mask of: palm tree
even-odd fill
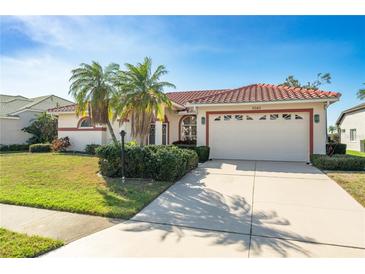
[[[364,89],[359,89],[359,91],[357,93],[357,97],[362,100],[364,100],[365,98],[365,89],[363,88]],[[362,84],[365,85],[365,83]]]
[[[91,65],[83,63],[77,68],[72,70],[72,75],[70,79],[71,84],[69,92],[74,98],[77,104],[77,114],[81,114],[83,115],[88,111],[90,118],[94,124],[106,124],[114,142],[118,143],[110,122],[110,118],[112,114],[111,105],[111,100],[114,96],[116,92],[115,83],[116,77],[119,71],[119,65],[112,63],[103,69],[99,63],[93,61]]]
[[[154,118],[163,121],[165,114],[165,107],[171,108],[171,102],[163,91],[165,87],[176,88],[171,82],[160,81],[160,77],[168,73],[164,65],[158,66],[156,70],[152,73],[152,60],[146,57],[143,62],[136,65],[128,64],[125,64],[126,70],[119,73],[119,92],[113,102],[114,102],[115,113],[114,118],[118,116],[122,119],[131,118],[131,136],[137,140],[139,144],[143,145],[146,141],[149,133],[151,123]]]

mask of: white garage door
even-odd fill
[[[308,161],[309,149],[309,120],[308,113],[274,113],[246,114],[215,114],[209,116],[209,144],[211,148],[211,158],[216,159],[237,159],[287,161]]]

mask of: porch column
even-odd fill
[[[162,121],[156,120],[155,123],[155,144],[157,145],[161,145],[162,143]]]

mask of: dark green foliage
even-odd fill
[[[210,148],[209,146],[198,146],[190,144],[181,144],[177,142],[172,143],[177,147],[179,148],[193,150],[198,154],[199,162],[201,162],[201,163],[206,161],[209,160]]]
[[[327,155],[340,154],[346,154],[346,150],[347,146],[346,144],[332,143],[330,144],[326,144],[326,147]]]
[[[27,127],[23,128],[22,130],[33,135],[27,142],[30,144],[43,143],[51,143],[56,137],[57,139],[57,118],[44,112],[44,113],[40,114],[32,123],[32,124]]]
[[[288,76],[285,80],[281,85],[289,87],[296,87],[294,88],[300,87],[298,88],[312,89],[317,90],[321,85],[326,84],[330,84],[331,82],[331,77],[330,73],[318,73],[317,75],[317,79],[312,82],[307,82],[307,84],[301,84],[299,80],[295,79],[293,75]]]
[[[29,144],[13,144],[9,145],[0,145],[0,151],[28,151],[29,149]]]
[[[325,155],[314,154],[312,155],[311,156],[311,160],[312,164],[318,168],[325,170],[333,170],[356,171],[361,171],[365,170],[365,159],[364,157],[360,157],[347,155],[333,155],[332,157]]]
[[[156,180],[169,181],[173,181],[181,177],[189,171],[197,167],[198,163],[198,156],[195,151],[191,150],[181,149],[175,146],[152,145],[144,146],[127,145],[125,147],[125,175],[129,178],[151,178]],[[99,166],[102,175],[113,177],[121,176],[121,145],[109,144],[101,146],[96,149],[96,153],[99,158]]]
[[[197,143],[196,140],[179,140],[174,142],[171,144],[179,146],[180,145],[191,145],[196,146]]]
[[[96,153],[96,149],[101,146],[97,144],[88,144],[90,145],[86,145],[85,150],[86,153],[88,154],[95,155]]]
[[[52,149],[52,145],[50,144],[33,144],[29,146],[29,152],[35,153],[40,152],[50,152]]]
[[[197,153],[199,157],[199,162],[204,162],[208,160],[209,160],[210,148],[209,146],[199,146],[195,148],[195,150]]]

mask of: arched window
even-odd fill
[[[84,119],[83,117],[79,123],[79,128],[89,128],[93,127],[92,121],[91,121],[90,117],[85,117]]]
[[[196,140],[197,136],[196,137],[197,129],[196,116],[187,116],[182,118],[180,131],[181,133],[181,139],[184,140]]]

